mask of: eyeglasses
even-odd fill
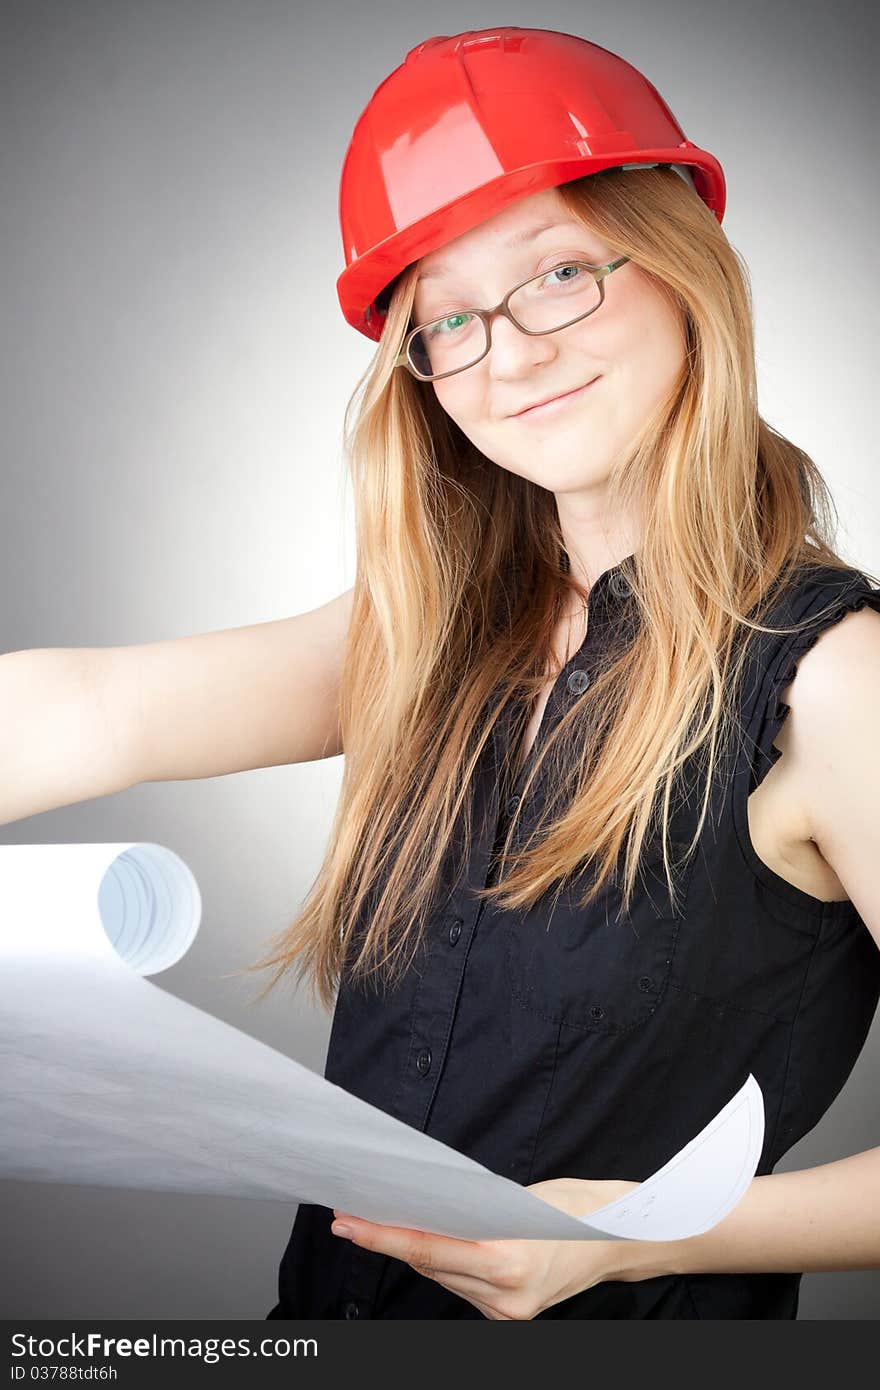
[[[583,319],[597,310],[604,301],[604,279],[629,260],[629,256],[623,256],[601,267],[580,261],[564,262],[517,285],[492,309],[459,309],[410,330],[394,365],[404,366],[418,379],[424,381],[438,380],[474,366],[488,354],[491,346],[491,320],[500,313],[526,335],[538,336],[558,331]]]

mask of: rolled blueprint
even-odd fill
[[[763,1143],[764,1112],[760,1088],[752,1076],[696,1137],[629,1195],[583,1217],[569,1216],[521,1186],[344,1090],[284,1055],[147,981],[181,959],[197,934],[201,915],[201,895],[191,870],[174,851],[154,843],[77,844],[0,846],[0,1178],[301,1201],[338,1208],[369,1220],[470,1239],[678,1239],[710,1229],[739,1201],[754,1176]]]

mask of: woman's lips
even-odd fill
[[[514,415],[510,418],[527,421],[536,420],[562,411],[584,395],[587,390],[601,378],[597,377],[583,386],[540,405],[535,406]]]

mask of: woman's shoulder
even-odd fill
[[[778,739],[796,699],[803,704],[808,684],[813,691],[822,685],[827,709],[826,723],[835,720],[840,686],[853,662],[853,654],[864,638],[869,644],[880,623],[880,588],[873,587],[866,573],[854,567],[810,564],[789,577],[759,614],[754,615],[765,630],[755,631],[750,638],[750,670],[741,714],[749,732],[749,761],[752,765],[751,786],[758,784],[781,755]],[[809,669],[809,675],[801,681],[798,676]]]
[[[752,654],[753,666],[742,712],[747,735],[738,746],[740,778],[733,793],[740,840],[754,845],[754,864],[760,875],[772,874],[771,882],[778,887],[780,878],[822,903],[848,901],[849,893],[832,850],[825,854],[816,840],[820,801],[831,767],[852,767],[854,748],[874,740],[867,728],[880,692],[880,588],[874,588],[865,573],[853,567],[813,565],[790,577],[756,619],[772,631],[756,633]]]
[[[831,730],[845,703],[852,700],[856,706],[876,702],[878,673],[880,669],[880,588],[874,588],[865,572],[851,567],[843,570],[824,566],[820,572],[803,580],[792,597],[807,621],[802,631],[794,635],[789,644],[785,663],[776,680],[776,694],[784,716],[797,706],[807,715],[808,710]]]
[[[755,656],[768,676],[770,692],[780,699],[784,690],[793,680],[807,653],[822,649],[824,656],[811,658],[811,667],[825,666],[838,653],[853,646],[853,632],[872,632],[880,619],[880,587],[874,587],[867,573],[853,566],[804,563],[773,588],[756,618],[766,629],[754,643]]]
[[[880,620],[880,587],[874,587],[867,572],[850,565],[840,566],[804,562],[776,588],[758,620],[770,630],[763,645],[763,656],[769,673],[771,690],[780,699],[784,689],[793,681],[808,653],[823,651],[824,657],[812,656],[810,665],[817,669],[828,664],[828,652],[850,650],[853,641],[852,632],[873,632]]]
[[[781,727],[776,734],[777,747],[788,773],[783,782],[797,808],[806,848],[824,866],[829,866],[849,898],[857,901],[880,946],[880,905],[876,885],[876,788],[880,779],[880,749],[876,737],[876,711],[880,697],[880,591],[857,584],[848,590],[827,620],[815,629],[785,677],[778,694]]]
[[[790,609],[806,616],[822,610],[824,601],[842,617],[849,608],[852,600],[862,607],[880,594],[880,588],[874,586],[868,572],[849,564],[834,565],[805,559],[773,587],[768,599],[769,608]]]
[[[819,766],[831,759],[837,741],[860,735],[856,726],[847,727],[850,719],[858,720],[858,709],[876,708],[880,687],[880,588],[874,588],[864,572],[851,568],[845,571],[832,569],[808,579],[798,588],[793,599],[809,622],[786,643],[785,658],[772,685],[776,735],[790,716],[812,736],[795,740],[789,754],[816,765],[805,768],[805,784],[817,785]]]

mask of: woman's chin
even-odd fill
[[[513,460],[501,465],[541,487],[556,493],[576,492],[588,490],[602,485],[608,481],[611,472],[604,460],[592,464],[584,458],[583,450],[561,457],[541,448],[538,454],[532,453],[528,460]]]

